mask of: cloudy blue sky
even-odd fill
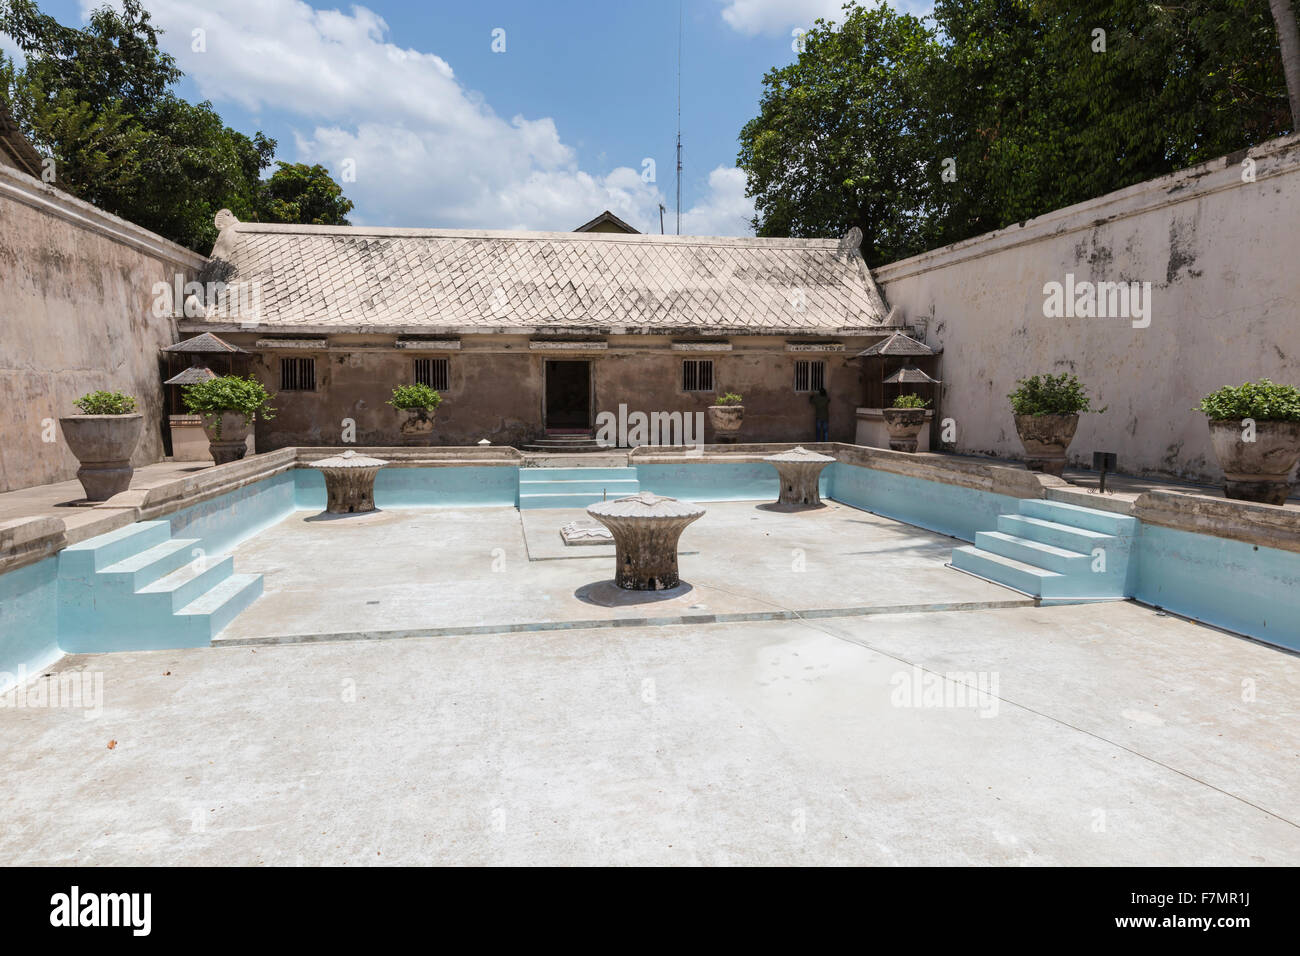
[[[343,183],[357,224],[568,230],[608,207],[643,231],[658,231],[658,204],[668,206],[667,229],[673,232],[678,3],[668,0],[370,0],[365,4],[330,6],[318,0],[144,0],[165,33],[162,42],[187,74],[180,91],[189,99],[210,99],[229,125],[248,134],[259,128],[279,141],[278,160],[323,163],[339,178],[350,160],[356,181]],[[791,32],[821,16],[836,18],[842,0],[685,0],[683,70],[683,233],[746,235],[752,210],[736,163],[738,130],[756,113],[763,72],[793,59]],[[38,0],[42,9],[68,24],[81,23],[97,0]],[[926,9],[929,2],[897,0],[896,7]]]

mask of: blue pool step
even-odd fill
[[[951,559],[951,566],[1041,599],[1042,603],[1069,603],[1103,600],[1122,600],[1131,594],[1130,558],[1138,521],[1130,516],[1043,499],[1020,500],[1017,514],[999,516],[996,531],[977,532],[974,544],[955,548]]]
[[[144,521],[72,545],[59,553],[59,620],[60,648],[70,653],[204,646],[263,592],[262,575],[235,573],[233,557],[205,555],[200,539],[172,538],[168,521]]]
[[[520,470],[518,507],[522,510],[549,508],[580,508],[607,499],[611,500],[635,494],[640,490],[636,467],[558,467],[554,468],[525,468]]]

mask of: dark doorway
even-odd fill
[[[548,431],[563,430],[587,430],[591,429],[590,408],[590,363],[585,361],[546,361],[545,401],[545,426]]]

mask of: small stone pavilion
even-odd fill
[[[744,395],[744,440],[806,442],[815,438],[810,395],[824,386],[831,398],[831,440],[854,441],[864,370],[854,356],[893,333],[882,298],[859,250],[862,235],[855,229],[841,239],[779,239],[644,235],[623,231],[608,213],[570,233],[312,226],[245,223],[223,210],[209,271],[228,282],[227,292],[177,320],[183,336],[210,332],[249,354],[249,369],[275,396],[276,418],[257,424],[257,448],[336,444],[349,421],[359,445],[397,445],[402,415],[386,404],[395,385],[425,383],[442,393],[432,442],[468,446],[483,440],[523,447],[548,435],[590,435],[601,411],[702,412],[726,391]]]

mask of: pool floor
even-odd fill
[[[853,864],[1300,865],[1300,794],[1295,763],[1300,731],[1292,713],[1300,691],[1300,658],[1122,601],[1105,605],[1002,609],[655,628],[636,627],[70,656],[56,664],[52,680],[92,672],[103,677],[103,711],[94,720],[72,709],[1,709],[0,859],[8,864],[377,865],[420,864]],[[997,690],[967,706],[945,705],[974,681]],[[923,681],[935,683],[936,701],[898,693]]]
[[[956,540],[833,502],[815,511],[782,514],[755,502],[708,503],[706,515],[686,529],[680,543],[680,571],[687,588],[656,594],[618,592],[609,583],[613,573],[612,548],[565,547],[558,538],[561,524],[587,516],[581,509],[520,512],[513,508],[397,510],[339,518],[300,511],[241,545],[234,553],[237,571],[263,574],[265,594],[219,635],[218,643],[503,631],[576,626],[775,618],[807,615],[1026,605],[1033,602],[1021,594],[945,567]]]

